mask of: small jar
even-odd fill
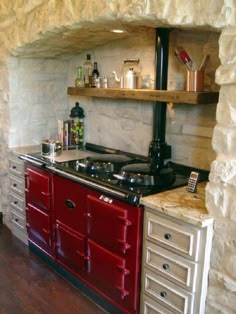
[[[98,78],[100,77],[96,78],[95,84],[96,88],[100,88],[101,86],[100,82],[100,78]]]
[[[109,78],[105,77],[103,79],[103,88],[108,88],[108,79]]]

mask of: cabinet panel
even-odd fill
[[[12,174],[17,175],[23,177],[24,173],[24,165],[21,161],[16,159],[17,157],[13,158],[10,158],[9,161],[9,169]]]
[[[170,311],[161,305],[157,302],[153,300],[145,295],[144,294],[142,302],[140,314],[172,314],[174,313]]]
[[[30,204],[28,204],[26,209],[27,221],[27,229],[30,242],[31,241],[32,241],[41,248],[46,251],[50,253],[51,251],[51,246],[52,244],[51,237],[50,216],[46,213],[41,211],[35,207]]]
[[[129,306],[133,307],[133,291],[127,290],[126,287],[126,283],[129,279],[130,270],[126,268],[126,263],[125,259],[117,255],[112,253],[88,239],[88,250],[89,254],[88,261],[88,267],[89,279],[101,292],[105,293],[107,297],[111,298],[112,302],[117,302],[125,307]]]
[[[24,183],[23,178],[22,178],[15,176],[9,175],[10,185],[10,189],[16,193],[20,194],[23,198],[24,194]]]
[[[153,297],[162,305],[171,311],[176,314],[182,313],[185,314],[191,314],[193,309],[193,304],[194,298],[193,294],[189,293],[183,289],[176,285],[171,283],[167,280],[162,277],[157,275],[149,270],[145,269],[144,272],[144,285],[145,293],[151,297]]]
[[[23,216],[25,216],[25,204],[24,197],[19,195],[12,192],[10,192],[10,202],[11,208],[18,212]]]
[[[58,176],[53,176],[53,192],[55,196],[53,201],[54,203],[55,217],[56,221],[62,223],[74,231],[84,234],[86,233],[86,199],[87,191],[86,187],[74,182]]]
[[[31,165],[27,165],[25,175],[25,185],[26,197],[26,201],[32,205],[45,211],[49,211],[51,207],[51,203],[50,180],[50,174],[47,172],[35,167]]]
[[[193,292],[195,289],[196,284],[197,264],[167,250],[157,245],[153,244],[146,240],[144,250],[145,258],[145,262],[144,266],[151,268],[154,271],[156,271],[163,276],[173,282],[181,286],[186,289],[188,289]]]
[[[179,223],[166,219],[160,216],[156,216],[148,211],[146,214],[146,226],[147,238],[152,241],[171,250],[188,258],[190,258],[196,261],[199,259],[199,248],[200,234],[200,230],[194,228],[190,228],[186,223],[184,226]]]
[[[130,245],[127,241],[127,229],[131,227],[131,223],[127,217],[127,210],[123,207],[121,207],[112,203],[108,203],[96,196],[88,195],[88,236],[95,241],[109,249],[115,251],[125,254]]]
[[[85,263],[86,259],[85,250],[85,238],[79,236],[74,234],[59,224],[56,224],[56,259],[65,266],[71,270],[76,273],[80,273],[85,270]]]
[[[22,231],[26,231],[26,225],[25,218],[23,217],[13,210],[11,212],[11,222]]]

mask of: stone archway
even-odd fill
[[[208,303],[208,313],[215,313],[219,310],[233,313],[236,306],[234,298],[234,294],[236,287],[236,272],[233,262],[236,252],[235,242],[236,216],[236,207],[234,199],[236,180],[236,152],[235,139],[236,135],[235,100],[236,69],[235,48],[235,4],[231,1],[177,1],[166,0],[154,1],[125,1],[77,1],[37,0],[31,1],[23,0],[18,2],[10,1],[0,3],[0,35],[1,39],[0,54],[1,68],[0,91],[0,139],[0,162],[1,206],[3,211],[7,205],[7,153],[9,138],[10,115],[10,110],[8,101],[9,85],[7,62],[9,56],[40,57],[58,58],[63,55],[80,52],[96,45],[98,36],[100,37],[99,44],[104,44],[111,39],[111,34],[106,29],[117,25],[128,28],[134,33],[138,31],[146,31],[149,27],[154,28],[163,26],[222,31],[219,44],[221,64],[216,73],[216,81],[221,86],[220,97],[217,109],[217,124],[213,136],[213,147],[217,154],[217,158],[212,164],[210,178],[206,193],[208,211],[216,218],[216,224],[210,276]]]

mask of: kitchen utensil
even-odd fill
[[[200,71],[204,71],[209,60],[210,56],[214,55],[214,54],[218,53],[218,48],[216,44],[212,43],[208,43],[203,46],[203,58],[198,69]]]
[[[136,89],[141,88],[141,68],[139,59],[125,59],[122,68],[123,75],[119,78],[118,77],[116,71],[111,72],[113,73],[115,77],[115,81],[119,83],[121,88]]]
[[[193,62],[187,52],[181,47],[176,47],[175,50],[175,55],[180,62],[185,65],[186,65],[187,69],[192,70],[193,64]]]
[[[41,154],[47,156],[57,156],[61,154],[62,152],[62,143],[60,141],[54,140],[46,140],[48,139],[41,141]]]
[[[206,43],[203,47],[203,54],[206,55],[215,55],[217,54],[218,56],[218,49],[219,49],[217,44],[215,43]]]
[[[210,56],[206,54],[207,55],[204,55],[199,67],[198,71],[204,71],[206,67],[208,61],[210,57]]]

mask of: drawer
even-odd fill
[[[11,208],[15,210],[16,211],[17,211],[22,215],[24,216],[25,214],[25,201],[24,197],[21,196],[12,192],[11,191],[9,195],[10,197],[10,202]]]
[[[16,212],[12,211],[11,212],[11,221],[13,225],[26,232],[26,222],[24,218],[25,217],[23,217]]]
[[[193,314],[193,308],[194,294],[191,293],[174,284],[162,277],[150,271],[151,270],[144,269],[144,292],[152,298],[153,298],[164,307],[171,311],[171,313],[180,314]]]
[[[24,173],[24,163],[22,161],[15,159],[9,159],[9,169],[11,173],[18,175],[23,177]]]
[[[24,178],[20,178],[15,176],[11,176],[10,174],[9,178],[10,182],[10,189],[15,192],[20,194],[20,195],[24,196]]]
[[[176,284],[194,293],[196,286],[196,280],[197,270],[198,264],[174,253],[148,241],[145,241],[144,248],[144,259],[145,257],[144,265],[160,275],[171,281]]]
[[[153,242],[181,255],[196,261],[199,259],[199,250],[200,234],[200,230],[195,227],[181,221],[174,220],[165,218],[163,216],[150,213],[146,211],[145,214],[145,237],[152,242]]]
[[[156,302],[150,298],[145,295],[143,295],[143,299],[141,301],[141,309],[140,314],[172,314],[174,313],[170,311],[166,308],[160,305],[160,303]]]

